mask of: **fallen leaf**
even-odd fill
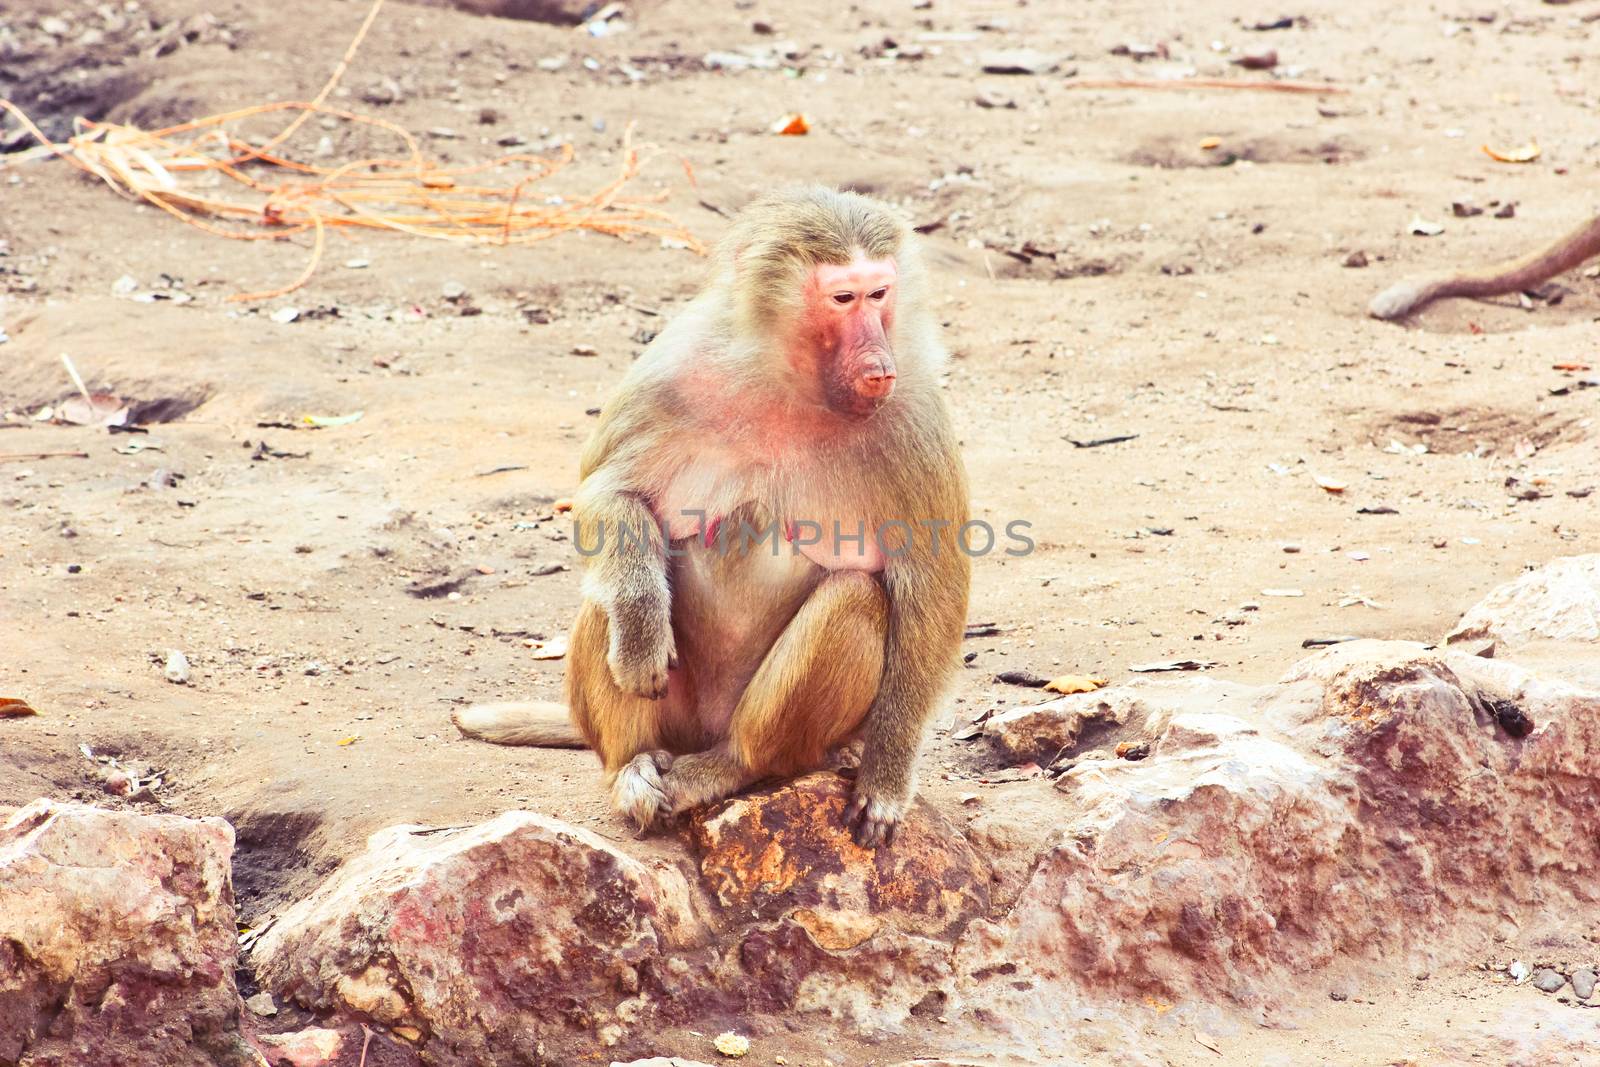
[[[125,400],[105,393],[90,394],[87,399],[82,396],[73,396],[63,401],[57,406],[55,414],[58,420],[78,425],[94,425],[98,426],[123,425],[127,422],[129,408]]]
[[[541,660],[553,660],[560,659],[566,656],[569,646],[568,637],[561,636],[545,641],[535,641],[530,644],[532,648],[531,658]]]
[[[1128,666],[1129,672],[1146,673],[1202,670],[1217,666],[1215,661],[1202,661],[1190,659],[1181,659]]]
[[[771,128],[772,132],[780,135],[793,136],[807,135],[811,127],[808,120],[802,113],[791,113],[784,116],[774,123]]]
[[[553,514],[565,514],[571,512],[574,507],[574,501],[570,498],[562,498],[555,500],[552,506]]]
[[[1071,694],[1091,692],[1107,685],[1107,679],[1099,677],[1083,675],[1064,675],[1052,679],[1043,686],[1045,690],[1063,694]]]
[[[1562,371],[1587,371],[1591,369],[1591,364],[1575,362],[1562,362],[1553,364],[1551,368]]]
[[[338,747],[347,747],[355,743],[360,739],[359,735],[351,735],[340,740],[336,743]]]
[[[1497,161],[1511,163],[1524,163],[1531,162],[1539,158],[1541,154],[1541,150],[1535,139],[1531,139],[1527,144],[1516,148],[1502,149],[1496,149],[1486,144],[1481,146],[1483,152]]]
[[[1194,1038],[1198,1043],[1219,1055],[1222,1054],[1216,1038],[1203,1031],[1196,1030],[1193,1034]]]
[[[750,1051],[750,1042],[748,1038],[730,1031],[721,1034],[713,1039],[713,1044],[717,1051],[723,1055],[733,1058],[743,1057]]]
[[[1221,138],[1217,137],[1207,137],[1200,142],[1199,147],[1203,150],[1212,150],[1220,146],[1222,142]]]
[[[364,415],[364,411],[357,411],[347,415],[337,416],[303,415],[302,422],[306,425],[316,428],[324,428],[348,425],[360,420]]]
[[[1174,1004],[1160,1000],[1147,995],[1143,999],[1144,1003],[1159,1015],[1163,1015],[1172,1010]]]
[[[1348,487],[1347,483],[1330,477],[1318,474],[1313,474],[1313,479],[1319,487],[1330,493],[1343,493]]]
[[[24,700],[20,698],[0,697],[0,718],[18,718],[38,715],[37,711]]]

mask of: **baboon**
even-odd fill
[[[504,744],[584,744],[600,755],[616,810],[643,828],[764,779],[815,770],[830,749],[860,737],[861,760],[846,818],[858,843],[871,848],[888,839],[913,794],[915,763],[925,724],[958,661],[971,567],[959,538],[969,515],[964,471],[938,381],[946,357],[927,300],[915,235],[891,209],[862,195],[811,187],[764,197],[739,214],[718,250],[710,283],[648,346],[605,407],[583,455],[573,515],[579,551],[589,556],[568,656],[567,704],[485,704],[455,715],[467,735]]]

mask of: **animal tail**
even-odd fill
[[[1392,320],[1404,317],[1435,300],[1452,297],[1481,298],[1532,289],[1554,276],[1570,270],[1600,253],[1600,217],[1596,217],[1549,246],[1534,253],[1480,270],[1406,279],[1386,289],[1375,297],[1369,306],[1369,314],[1378,319]]]
[[[500,745],[557,748],[588,748],[588,744],[578,729],[570,720],[566,706],[555,702],[533,701],[473,705],[452,713],[452,721],[464,736]]]

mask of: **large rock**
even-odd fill
[[[0,1063],[38,1067],[81,1067],[92,1064],[159,1064],[170,1067],[259,1064],[238,1033],[239,1004],[234,979],[237,940],[229,869],[234,834],[226,821],[118,812],[41,800],[15,811],[0,827]]]
[[[1067,800],[1060,834],[1041,857],[1027,886],[1005,916],[973,923],[959,951],[963,999],[996,1017],[1007,1002],[1038,1012],[1042,991],[1207,1001],[1223,997],[1268,1013],[1314,969],[1337,962],[1419,972],[1439,963],[1475,961],[1496,936],[1547,937],[1569,933],[1574,915],[1595,914],[1600,842],[1600,695],[1539,679],[1497,661],[1429,652],[1416,645],[1357,641],[1308,658],[1271,690],[1238,693],[1233,707],[1169,717],[1145,760],[1080,762],[1057,782]]]
[[[721,908],[724,926],[736,927],[723,980],[754,1010],[820,1012],[872,1030],[897,1027],[918,1004],[942,1004],[951,986],[950,947],[971,921],[988,910],[989,868],[969,844],[925,802],[917,801],[899,825],[893,844],[870,850],[857,847],[844,827],[843,813],[850,794],[849,782],[832,773],[811,775],[778,788],[729,800],[696,814],[691,831],[705,884]]]
[[[1537,640],[1600,643],[1600,553],[1559,559],[1495,588],[1464,615],[1446,640],[1452,644],[1490,638],[1515,646]]]
[[[688,885],[677,868],[636,861],[594,833],[540,815],[511,811],[476,827],[435,830],[400,825],[372,835],[367,852],[346,864],[310,897],[288,908],[258,944],[253,956],[262,984],[316,1012],[355,1015],[414,1036],[429,1064],[492,1067],[540,1062],[559,1051],[617,1042],[634,1019],[646,1013],[666,976],[665,953],[694,945],[706,932],[692,912]]]

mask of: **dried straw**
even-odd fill
[[[628,196],[623,190],[641,169],[641,149],[633,146],[631,123],[624,135],[620,171],[614,180],[591,195],[571,197],[541,196],[531,203],[527,188],[563,170],[574,158],[570,144],[553,157],[517,153],[474,164],[447,166],[426,156],[414,135],[393,122],[325,105],[385,3],[374,0],[359,30],[326,84],[312,100],[256,105],[149,132],[131,125],[75,119],[75,134],[62,143],[53,142],[14,103],[0,98],[0,108],[14,117],[41,144],[11,158],[15,161],[56,155],[101,180],[121,196],[144,201],[209,234],[236,240],[280,240],[310,231],[314,239],[309,262],[293,283],[268,291],[236,294],[230,300],[251,301],[278,297],[303,287],[319,267],[329,228],[389,230],[431,239],[502,246],[533,243],[576,230],[589,230],[626,240],[647,234],[703,254],[704,245],[666,213],[653,207],[666,195]],[[403,142],[405,157],[356,159],[328,167],[296,160],[277,149],[315,114],[385,130]],[[254,116],[294,111],[294,118],[273,137],[257,144],[230,133],[227,128]]]

